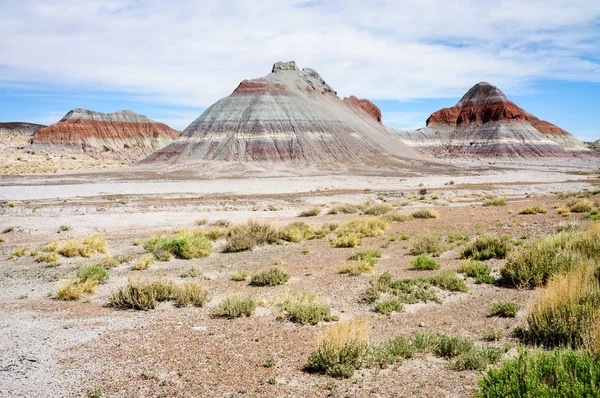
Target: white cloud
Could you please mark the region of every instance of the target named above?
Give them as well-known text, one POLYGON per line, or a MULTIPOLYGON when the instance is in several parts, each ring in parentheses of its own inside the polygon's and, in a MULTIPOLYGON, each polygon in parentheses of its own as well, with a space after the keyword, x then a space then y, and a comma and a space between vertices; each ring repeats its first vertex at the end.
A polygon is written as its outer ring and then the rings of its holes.
POLYGON ((384 1, 263 1, 127 0, 83 1, 71 0, 22 0, 0 2, 0 85, 54 85, 125 92, 154 102, 199 107, 205 107, 231 92, 241 80, 266 75, 274 61, 295 59, 300 66, 316 69, 342 96, 352 94, 375 99, 405 99, 459 96, 476 81, 489 81, 508 91, 540 79, 558 79, 600 81, 600 32, 597 25, 600 18, 600 1, 502 0, 494 2, 467 0, 432 0, 412 2, 384 1))

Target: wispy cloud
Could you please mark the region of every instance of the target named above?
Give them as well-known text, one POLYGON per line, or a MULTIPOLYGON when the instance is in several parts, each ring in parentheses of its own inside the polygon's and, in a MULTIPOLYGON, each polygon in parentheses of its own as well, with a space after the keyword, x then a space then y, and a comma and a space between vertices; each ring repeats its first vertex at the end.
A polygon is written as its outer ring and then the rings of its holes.
POLYGON ((524 87, 540 79, 578 80, 600 82, 600 2, 585 0, 566 1, 546 0, 498 0, 492 6, 489 2, 432 0, 413 2, 381 1, 370 3, 356 0, 308 1, 284 0, 275 1, 159 0, 107 0, 100 2, 69 0, 22 0, 0 2, 0 85, 11 86, 22 84, 43 89, 46 84, 89 89, 117 91, 158 103, 205 107, 231 92, 242 79, 265 75, 274 61, 295 59, 299 65, 313 67, 342 95, 354 94, 375 99, 405 99, 459 96, 476 81, 491 81, 506 90, 524 87))

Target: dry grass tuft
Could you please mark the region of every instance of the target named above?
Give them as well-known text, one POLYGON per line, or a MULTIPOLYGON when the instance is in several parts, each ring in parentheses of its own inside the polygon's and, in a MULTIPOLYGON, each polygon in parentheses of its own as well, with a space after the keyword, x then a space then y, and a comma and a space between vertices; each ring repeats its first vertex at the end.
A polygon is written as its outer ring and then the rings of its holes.
POLYGON ((132 268, 134 270, 145 270, 149 268, 155 261, 155 257, 153 254, 147 253, 138 258, 134 264, 132 268))
POLYGON ((430 254, 437 257, 443 253, 447 248, 447 247, 443 242, 441 235, 427 231, 427 233, 423 235, 417 236, 413 241, 413 245, 410 252, 413 255, 430 254))
POLYGON ((486 199, 483 203, 483 206, 489 207, 490 206, 505 206, 507 203, 507 198, 504 196, 497 196, 490 198, 486 199))
POLYGON ((343 266, 339 271, 340 274, 347 274, 351 276, 357 276, 363 273, 370 273, 374 270, 373 264, 366 262, 360 261, 350 265, 343 266))
POLYGON ((528 336, 534 342, 548 346, 568 346, 573 348, 588 347, 593 350, 597 348, 599 344, 597 337, 600 332, 597 328, 600 321, 600 285, 592 267, 580 266, 567 273, 557 275, 550 279, 546 287, 536 292, 527 319, 529 327, 528 336))
POLYGON ((110 305, 118 308, 143 310, 154 309, 161 302, 171 299, 176 287, 172 281, 165 279, 152 279, 130 278, 127 284, 116 291, 112 294, 109 300, 110 305))
POLYGON ((369 327, 366 321, 361 320, 350 322, 341 322, 326 329, 324 334, 320 335, 316 348, 310 356, 308 360, 309 367, 318 371, 322 371, 331 376, 336 377, 351 377, 356 369, 361 368, 361 360, 367 351, 369 335, 369 327))
POLYGON ((322 321, 327 321, 337 320, 337 317, 333 317, 331 314, 331 310, 329 305, 318 300, 315 294, 310 292, 303 292, 292 296, 286 297, 280 305, 281 312, 280 316, 296 323, 315 325, 322 321))
POLYGON ((568 202, 567 206, 570 211, 576 213, 581 213, 593 211, 594 205, 591 201, 587 200, 572 200, 568 202))
POLYGON ((223 248, 223 252, 230 253, 251 250, 257 246, 274 243, 279 240, 279 232, 269 224, 257 222, 258 221, 250 221, 244 225, 237 225, 230 228, 227 233, 226 242, 223 248))
POLYGON ((216 317, 222 317, 231 319, 245 316, 250 317, 253 313, 257 306, 257 302, 253 297, 233 296, 229 296, 212 311, 212 315, 216 317))
POLYGON ((298 217, 312 217, 316 216, 320 214, 321 210, 319 206, 314 206, 309 209, 302 211, 299 213, 298 217))
POLYGON ((200 281, 195 281, 191 282, 188 282, 174 289, 173 294, 173 300, 175 301, 175 305, 179 307, 185 307, 191 305, 198 307, 202 307, 208 300, 208 291, 206 285, 200 281))
POLYGON ((422 209, 411 213, 411 217, 417 219, 427 219, 436 218, 440 215, 435 210, 431 209, 422 209))
POLYGON ((544 214, 547 213, 547 209, 544 207, 537 205, 533 206, 529 206, 524 208, 519 211, 519 214, 524 215, 540 214, 544 214))

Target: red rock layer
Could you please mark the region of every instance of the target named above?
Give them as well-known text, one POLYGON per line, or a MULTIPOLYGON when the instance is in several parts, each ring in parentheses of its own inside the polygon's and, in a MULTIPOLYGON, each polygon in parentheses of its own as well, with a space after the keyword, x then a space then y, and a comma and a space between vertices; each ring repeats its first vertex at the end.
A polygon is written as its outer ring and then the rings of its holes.
POLYGON ((66 120, 39 130, 34 137, 34 143, 63 143, 74 144, 81 143, 90 138, 107 139, 126 139, 149 138, 157 138, 161 136, 166 136, 174 139, 179 133, 179 132, 162 123, 150 122, 145 123, 125 122, 113 122, 86 120, 66 120))
POLYGON ((145 159, 143 163, 190 161, 281 162, 293 162, 305 164, 313 162, 334 162, 378 157, 419 159, 419 155, 400 141, 381 122, 381 112, 369 101, 352 97, 344 102, 316 71, 309 68, 299 69, 294 62, 275 63, 269 75, 255 79, 243 81, 230 96, 223 98, 212 105, 198 118, 188 126, 173 143, 145 159))
POLYGON ((363 110, 375 120, 380 123, 382 122, 382 114, 380 109, 368 99, 359 99, 353 95, 349 97, 345 97, 343 100, 351 106, 360 108, 363 110))
POLYGON ((59 122, 39 130, 33 137, 33 147, 42 150, 46 150, 98 152, 131 152, 131 158, 141 159, 154 151, 162 148, 170 143, 178 136, 179 132, 162 123, 158 123, 142 115, 136 114, 130 111, 120 111, 108 114, 81 109, 76 109, 71 111, 59 122), (135 154, 129 150, 135 149, 135 154))
POLYGON ((530 122, 534 127, 544 135, 559 136, 571 136, 570 133, 555 125, 546 121, 538 119, 538 118, 530 114, 526 114, 526 120, 530 122))
POLYGON ((527 113, 512 102, 502 102, 498 103, 487 104, 480 106, 476 105, 462 106, 456 106, 449 108, 444 108, 432 114, 427 120, 427 126, 439 124, 444 124, 464 128, 473 123, 478 124, 484 124, 490 122, 504 120, 527 120, 527 113))

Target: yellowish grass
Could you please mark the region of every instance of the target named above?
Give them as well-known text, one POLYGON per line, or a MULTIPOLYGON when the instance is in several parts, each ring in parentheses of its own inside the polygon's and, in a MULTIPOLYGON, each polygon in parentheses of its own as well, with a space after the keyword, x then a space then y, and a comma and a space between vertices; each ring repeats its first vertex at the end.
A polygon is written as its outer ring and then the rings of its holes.
POLYGON ((45 262, 50 266, 56 266, 60 264, 60 258, 57 252, 42 252, 38 254, 36 258, 36 262, 45 262))
POLYGON ((591 235, 596 237, 600 237, 600 222, 594 222, 589 225, 588 229, 591 235))
POLYGON ((365 273, 371 273, 374 269, 373 265, 366 262, 361 261, 350 265, 343 266, 339 271, 340 274, 348 274, 352 276, 356 276, 365 273))
POLYGON ((535 317, 538 314, 548 310, 554 311, 563 305, 578 302, 581 297, 586 295, 599 289, 600 287, 597 280, 593 277, 593 270, 587 267, 578 267, 569 273, 557 275, 550 280, 545 288, 539 289, 535 292, 530 314, 535 317))
POLYGON ((106 253, 108 246, 107 242, 104 236, 100 235, 93 235, 95 236, 90 236, 83 238, 82 244, 88 246, 89 250, 93 253, 106 253))
POLYGON ((362 350, 366 349, 369 341, 369 325, 366 320, 361 319, 353 321, 341 322, 330 326, 319 336, 317 343, 317 349, 320 350, 340 352, 345 346, 352 346, 362 350))
POLYGON ((537 291, 532 300, 532 304, 527 319, 533 338, 546 345, 569 345, 575 348, 582 346, 593 349, 598 347, 600 343, 597 339, 600 331, 596 329, 600 321, 600 309, 596 304, 597 298, 600 293, 600 284, 594 273, 594 267, 584 266, 579 266, 569 272, 554 276, 548 283, 546 287, 537 291))
POLYGON ((541 206, 537 205, 533 206, 529 206, 524 208, 519 211, 519 214, 525 215, 536 214, 542 214, 547 213, 547 209, 541 206))
POLYGON ((55 298, 60 300, 69 301, 79 300, 85 294, 93 294, 98 284, 98 282, 94 280, 88 280, 84 282, 79 282, 81 281, 75 279, 71 279, 64 284, 60 287, 55 295, 55 298))
POLYGON ((192 281, 184 284, 174 289, 173 296, 176 305, 180 307, 185 307, 191 305, 198 307, 203 306, 208 300, 208 291, 206 285, 200 281, 192 281))
POLYGON ((132 268, 134 270, 145 270, 149 268, 154 262, 155 261, 155 257, 153 254, 147 253, 138 258, 134 264, 132 268))

